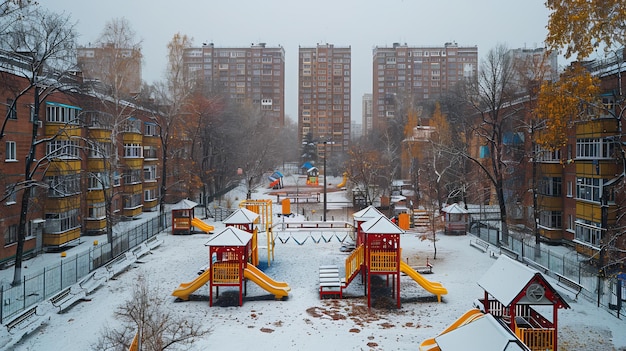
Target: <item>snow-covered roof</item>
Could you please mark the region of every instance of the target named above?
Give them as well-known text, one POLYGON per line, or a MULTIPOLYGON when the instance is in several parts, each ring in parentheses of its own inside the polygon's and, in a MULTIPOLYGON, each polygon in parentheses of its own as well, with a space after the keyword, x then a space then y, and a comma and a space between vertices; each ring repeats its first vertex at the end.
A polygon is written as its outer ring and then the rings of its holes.
POLYGON ((500 324, 491 314, 486 314, 485 316, 465 325, 461 326, 435 338, 435 340, 441 351, 461 351, 470 350, 493 351, 527 351, 531 350, 527 347, 514 335, 505 327, 500 324))
POLYGON ((253 223, 259 218, 259 214, 245 208, 240 208, 234 212, 223 221, 224 224, 248 224, 253 223))
POLYGON ((469 212, 466 210, 458 204, 456 203, 454 203, 442 209, 443 212, 455 214, 466 214, 469 212))
POLYGON ((379 216, 378 218, 374 218, 367 221, 362 224, 361 228, 364 233, 371 234, 401 234, 405 232, 390 221, 387 217, 383 216, 379 216))
POLYGON ((240 229, 230 226, 232 227, 227 227, 215 235, 205 243, 205 246, 243 246, 247 245, 252 238, 252 234, 240 229))
POLYGON ((505 255, 500 255, 498 259, 482 277, 477 283, 481 287, 505 306, 509 306, 524 288, 539 272, 512 259, 505 255))
POLYGON ((354 219, 357 220, 365 220, 382 216, 384 216, 377 208, 373 206, 369 206, 353 214, 354 219))
POLYGON ((186 199, 184 199, 179 202, 173 205, 172 205, 171 209, 174 210, 181 210, 192 209, 198 205, 196 202, 186 199))

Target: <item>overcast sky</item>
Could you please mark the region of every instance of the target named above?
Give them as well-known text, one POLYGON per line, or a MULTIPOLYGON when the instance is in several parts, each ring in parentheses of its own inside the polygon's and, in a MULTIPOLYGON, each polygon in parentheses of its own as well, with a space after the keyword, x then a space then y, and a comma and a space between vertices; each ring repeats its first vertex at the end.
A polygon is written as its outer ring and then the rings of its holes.
POLYGON ((530 48, 541 47, 545 38, 548 13, 543 0, 322 0, 313 1, 287 0, 175 0, 40 0, 39 3, 51 10, 68 14, 76 22, 80 46, 95 42, 108 20, 124 17, 129 20, 142 44, 144 56, 143 79, 149 83, 162 80, 166 62, 166 46, 176 32, 188 35, 198 47, 204 42, 213 42, 216 47, 248 46, 252 43, 263 42, 272 47, 280 45, 285 48, 286 68, 286 114, 297 121, 298 46, 312 47, 319 43, 328 43, 337 46, 350 46, 352 50, 352 120, 361 121, 361 102, 363 94, 372 92, 372 49, 376 46, 390 46, 395 42, 416 46, 441 46, 447 42, 455 42, 462 46, 478 46, 480 59, 497 44, 505 44, 510 48, 530 48))

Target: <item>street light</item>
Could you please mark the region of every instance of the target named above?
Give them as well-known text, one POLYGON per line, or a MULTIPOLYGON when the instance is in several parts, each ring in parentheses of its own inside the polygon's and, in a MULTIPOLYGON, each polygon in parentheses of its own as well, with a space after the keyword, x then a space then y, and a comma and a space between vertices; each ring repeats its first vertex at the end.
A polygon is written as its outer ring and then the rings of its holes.
POLYGON ((329 144, 334 144, 334 142, 330 141, 325 141, 323 142, 324 146, 324 154, 323 163, 324 181, 324 185, 323 189, 324 193, 323 206, 323 221, 326 222, 327 202, 327 189, 326 168, 326 164, 327 152, 326 145, 329 144))

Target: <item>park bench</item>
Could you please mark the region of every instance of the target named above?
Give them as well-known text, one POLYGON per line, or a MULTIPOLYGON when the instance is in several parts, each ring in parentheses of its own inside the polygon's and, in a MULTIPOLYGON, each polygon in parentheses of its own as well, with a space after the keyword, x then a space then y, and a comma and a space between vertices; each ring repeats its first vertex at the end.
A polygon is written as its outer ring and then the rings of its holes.
POLYGON ((59 313, 61 313, 68 309, 80 300, 84 298, 87 295, 83 289, 79 289, 77 292, 73 292, 71 286, 62 290, 58 293, 51 297, 49 300, 54 307, 58 308, 59 313))
POLYGON ((151 250, 152 250, 159 246, 163 243, 163 240, 159 239, 156 235, 149 238, 145 241, 146 246, 151 250))
POLYGON ((45 321, 44 316, 39 316, 37 313, 37 305, 25 310, 5 325, 10 335, 15 335, 20 333, 19 337, 20 336, 28 334, 32 332, 42 325, 45 321))
POLYGON ((523 260, 527 265, 539 271, 544 274, 548 274, 550 271, 550 269, 528 258, 524 257, 523 260))
POLYGON ((514 251, 506 247, 500 247, 500 253, 503 254, 504 254, 510 258, 511 258, 517 261, 519 260, 519 255, 514 251))
POLYGON ((555 276, 557 277, 557 285, 558 285, 574 295, 574 300, 577 300, 579 293, 583 290, 583 286, 568 278, 560 274, 556 273, 555 272, 555 276))
POLYGON ((470 240, 470 246, 471 246, 485 253, 487 252, 489 245, 488 243, 480 239, 477 238, 473 240, 470 240))
POLYGON ((125 270, 129 267, 131 263, 128 259, 126 254, 122 254, 110 262, 105 265, 105 269, 109 272, 110 278, 112 278, 116 276, 125 270))

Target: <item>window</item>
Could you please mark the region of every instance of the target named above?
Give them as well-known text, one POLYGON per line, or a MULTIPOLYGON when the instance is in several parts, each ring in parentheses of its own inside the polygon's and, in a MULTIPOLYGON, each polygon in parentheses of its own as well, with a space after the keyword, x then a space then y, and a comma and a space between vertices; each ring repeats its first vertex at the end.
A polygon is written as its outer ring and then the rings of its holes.
POLYGON ((17 161, 16 152, 16 142, 14 141, 8 141, 5 143, 6 147, 5 161, 17 161))
POLYGON ((123 176, 124 180, 124 184, 126 185, 131 184, 136 184, 141 182, 141 170, 129 170, 125 172, 123 176))
POLYGON ((145 133, 143 133, 147 136, 157 136, 157 125, 154 123, 145 123, 145 133))
POLYGON ((17 241, 17 231, 18 227, 17 224, 16 224, 8 226, 5 232, 4 237, 5 246, 16 243, 17 241))
POLYGON ((69 175, 48 176, 44 179, 48 187, 48 197, 63 197, 72 195, 80 193, 80 174, 67 174, 69 175))
POLYGON ((132 143, 130 144, 124 144, 124 157, 131 158, 137 158, 142 157, 142 147, 140 144, 132 143))
POLYGON ((8 119, 17 119, 17 114, 16 105, 14 100, 9 98, 8 100, 7 98, 7 115, 8 119))
POLYGON ((114 171, 113 181, 113 185, 116 186, 120 186, 121 184, 121 178, 122 178, 118 171, 114 171))
POLYGON ((46 102, 46 121, 51 122, 57 123, 72 124, 79 124, 78 115, 81 109, 77 107, 58 103, 50 102, 46 102))
POLYGON ((576 159, 590 159, 607 158, 611 158, 613 154, 614 148, 613 143, 609 140, 597 138, 585 138, 581 139, 577 139, 576 146, 576 159))
POLYGON ((16 203, 17 197, 17 190, 16 185, 17 184, 14 183, 10 184, 6 184, 5 187, 5 191, 4 196, 6 199, 6 205, 11 205, 16 203))
POLYGON ((111 149, 112 151, 112 146, 110 142, 98 142, 90 141, 89 148, 89 153, 88 157, 91 158, 103 158, 107 157, 112 154, 111 149))
POLYGON ((555 228, 559 229, 562 228, 562 211, 541 211, 539 217, 539 225, 550 228, 555 228))
POLYGON ((536 158, 538 162, 559 162, 561 158, 560 151, 561 150, 551 150, 545 149, 541 147, 537 144, 535 147, 535 152, 536 158))
POLYGON ((102 189, 106 188, 106 189, 110 188, 110 178, 108 174, 106 173, 100 172, 102 173, 90 173, 89 175, 88 182, 88 186, 89 190, 102 189))
POLYGON ((601 243, 602 239, 602 231, 600 223, 587 220, 578 219, 575 223, 575 240, 595 247, 599 247, 601 243))
POLYGON ((48 233, 62 233, 78 227, 80 226, 79 219, 79 209, 72 209, 67 211, 58 213, 46 213, 45 232, 48 233))
POLYGON ((54 140, 46 143, 46 156, 51 158, 70 159, 77 159, 79 155, 79 149, 77 141, 69 140, 54 140))
POLYGON ((578 199, 591 201, 598 202, 600 201, 600 179, 596 178, 581 178, 583 177, 577 179, 576 192, 577 192, 576 196, 578 199))
POLYGON ((127 209, 133 209, 142 206, 143 202, 143 196, 140 192, 136 194, 128 195, 124 196, 123 200, 124 202, 124 208, 127 209))
POLYGON ((538 190, 540 194, 548 196, 559 197, 561 196, 562 190, 561 192, 562 186, 562 181, 561 177, 543 177, 539 182, 538 190))
POLYGON ((144 166, 144 181, 149 181, 153 182, 156 181, 157 177, 157 166, 155 165, 151 165, 149 166, 144 166))
POLYGON ((94 203, 89 205, 88 210, 88 218, 91 219, 104 219, 106 216, 106 206, 105 202, 102 202, 98 203, 94 203))
POLYGON ((145 159, 157 159, 157 148, 153 146, 144 146, 143 151, 143 155, 145 159))
POLYGON ((156 189, 147 189, 149 190, 144 190, 144 201, 152 201, 157 200, 157 193, 156 189))

